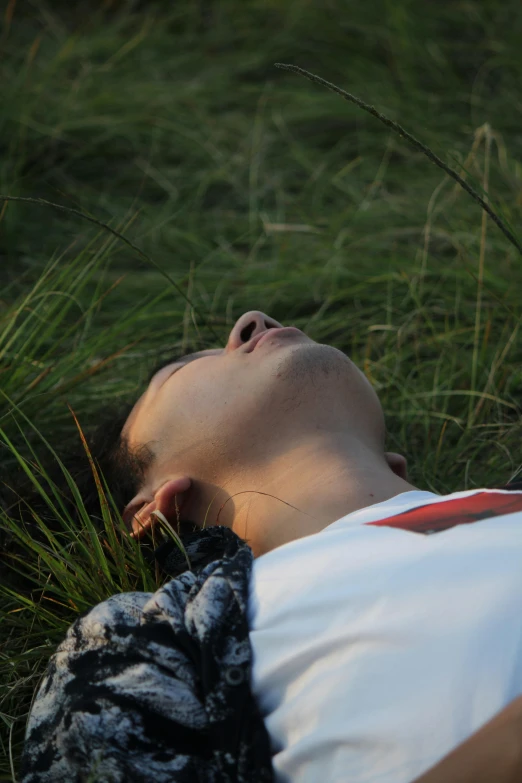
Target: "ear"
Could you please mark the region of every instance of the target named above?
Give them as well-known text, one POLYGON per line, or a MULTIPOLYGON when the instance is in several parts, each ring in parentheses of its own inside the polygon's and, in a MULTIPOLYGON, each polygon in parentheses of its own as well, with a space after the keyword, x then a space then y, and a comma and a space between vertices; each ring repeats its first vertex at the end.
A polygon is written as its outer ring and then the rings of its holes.
POLYGON ((137 494, 124 510, 122 517, 125 523, 131 532, 131 537, 140 539, 148 532, 157 521, 153 511, 159 512, 174 526, 177 522, 177 515, 187 503, 187 495, 191 485, 191 479, 186 476, 168 480, 158 487, 152 496, 141 492, 137 494))
POLYGON ((384 456, 389 466, 394 473, 398 476, 408 482, 407 467, 407 462, 404 456, 400 454, 392 452, 385 452, 384 456))

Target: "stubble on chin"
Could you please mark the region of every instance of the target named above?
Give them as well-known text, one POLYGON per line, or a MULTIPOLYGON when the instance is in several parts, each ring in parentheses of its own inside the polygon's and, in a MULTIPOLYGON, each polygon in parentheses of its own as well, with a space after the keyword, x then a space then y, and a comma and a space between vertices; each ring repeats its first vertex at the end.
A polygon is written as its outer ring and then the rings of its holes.
POLYGON ((322 392, 324 405, 329 390, 335 395, 336 389, 331 385, 342 382, 343 377, 348 371, 353 370, 353 365, 346 355, 331 346, 314 343, 295 350, 281 357, 275 368, 275 379, 279 385, 278 389, 284 389, 280 407, 283 412, 289 412, 303 405, 312 394, 314 403, 318 402, 317 393, 322 392))

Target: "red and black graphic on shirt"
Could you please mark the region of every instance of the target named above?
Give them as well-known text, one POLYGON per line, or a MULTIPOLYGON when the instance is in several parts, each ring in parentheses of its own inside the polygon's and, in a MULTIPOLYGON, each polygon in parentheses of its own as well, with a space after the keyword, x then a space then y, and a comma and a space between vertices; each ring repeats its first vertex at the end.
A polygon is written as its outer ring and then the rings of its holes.
POLYGON ((515 512, 522 511, 522 492, 511 492, 507 493, 495 492, 480 492, 474 495, 432 503, 412 509, 382 520, 366 523, 373 526, 382 526, 398 528, 417 533, 429 534, 439 532, 458 525, 472 523, 482 520, 515 512))

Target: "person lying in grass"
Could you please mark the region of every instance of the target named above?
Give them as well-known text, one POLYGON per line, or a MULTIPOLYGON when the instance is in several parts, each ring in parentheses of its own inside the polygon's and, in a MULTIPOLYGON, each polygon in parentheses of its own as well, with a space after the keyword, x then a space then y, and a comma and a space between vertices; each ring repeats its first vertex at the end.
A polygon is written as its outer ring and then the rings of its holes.
POLYGON ((29 716, 21 770, 21 781, 256 781, 422 783, 522 780, 522 567, 522 491, 475 489, 442 496, 409 483, 405 457, 385 450, 385 420, 379 398, 361 370, 339 349, 316 342, 295 327, 285 327, 260 311, 248 311, 237 320, 224 347, 169 360, 153 376, 105 454, 124 486, 123 518, 131 535, 143 539, 160 523, 182 534, 182 548, 169 539, 156 550, 156 559, 170 579, 156 592, 117 594, 79 616, 50 662, 29 716))

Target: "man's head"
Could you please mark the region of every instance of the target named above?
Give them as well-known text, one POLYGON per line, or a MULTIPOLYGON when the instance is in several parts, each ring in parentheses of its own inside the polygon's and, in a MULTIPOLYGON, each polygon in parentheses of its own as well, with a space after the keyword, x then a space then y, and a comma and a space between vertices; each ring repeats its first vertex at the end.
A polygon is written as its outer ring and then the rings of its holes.
POLYGON ((226 524, 248 540, 257 555, 270 549, 281 539, 273 528, 281 517, 281 502, 307 501, 306 488, 296 489, 301 480, 311 488, 316 483, 310 475, 316 460, 315 478, 328 474, 330 483, 339 467, 368 476, 373 467, 406 482, 406 463, 402 456, 384 453, 385 422, 378 396, 364 375, 343 352, 331 346, 318 343, 293 326, 278 331, 283 325, 259 311, 249 311, 236 320, 225 347, 201 351, 181 361, 169 362, 153 375, 148 387, 132 409, 121 434, 127 451, 150 455, 141 473, 141 485, 125 507, 124 519, 137 530, 150 526, 152 512, 160 511, 168 520, 175 523, 177 509, 198 525, 226 524), (277 495, 272 504, 274 522, 267 521, 268 510, 258 494, 263 492, 277 495), (217 521, 219 508, 226 502, 217 521))

